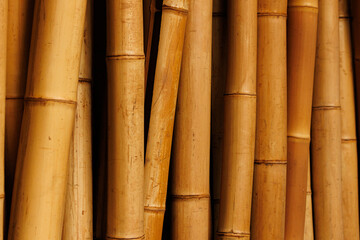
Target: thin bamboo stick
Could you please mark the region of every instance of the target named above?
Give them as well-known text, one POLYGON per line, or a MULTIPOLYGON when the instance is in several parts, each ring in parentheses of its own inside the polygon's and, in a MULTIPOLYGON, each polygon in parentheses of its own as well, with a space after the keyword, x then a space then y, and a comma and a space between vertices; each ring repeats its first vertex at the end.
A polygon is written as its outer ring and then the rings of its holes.
POLYGON ((142 0, 107 0, 107 60, 108 82, 108 172, 107 239, 144 239, 144 203, 143 199, 144 171, 144 63, 143 36, 143 15, 142 0))
POLYGON ((342 196, 344 236, 344 240, 359 240, 359 223, 358 188, 358 164, 357 149, 356 130, 355 107, 354 85, 353 78, 352 52, 350 30, 350 26, 349 5, 347 0, 339 0, 339 35, 340 57, 340 100, 341 110, 342 132, 341 142, 342 160, 342 196))
POLYGON ((341 120, 339 82, 339 15, 338 0, 319 0, 319 12, 316 59, 314 89, 312 120, 312 131, 311 156, 313 179, 313 197, 314 209, 315 235, 317 240, 340 240, 344 239, 343 230, 342 211, 341 188, 341 120))
POLYGON ((210 121, 211 115, 210 111, 211 107, 211 74, 212 0, 196 0, 190 2, 189 12, 185 35, 184 50, 181 69, 181 76, 179 86, 179 93, 174 134, 174 143, 172 175, 172 239, 176 240, 187 239, 211 239, 211 217, 209 176, 210 172, 210 121))
POLYGON ((228 62, 226 87, 224 97, 224 138, 221 186, 220 213, 218 231, 217 235, 219 239, 237 239, 241 238, 250 240, 250 226, 252 191, 254 162, 255 140, 256 108, 256 79, 257 35, 257 1, 252 0, 246 1, 233 0, 228 2, 228 62))
POLYGON ((5 192, 5 173, 4 169, 5 165, 4 159, 5 155, 5 109, 6 87, 6 79, 7 57, 7 46, 8 12, 8 0, 0 0, 0 239, 4 239, 4 222, 5 214, 4 210, 5 192))
POLYGON ((145 238, 151 240, 161 239, 166 202, 168 176, 171 150, 172 138, 177 96, 181 62, 189 4, 189 0, 165 0, 163 5, 158 55, 156 69, 153 95, 146 155, 145 168, 145 192, 144 196, 145 206, 145 238))
POLYGON ((213 209, 212 207, 213 215, 213 235, 214 239, 218 239, 216 233, 218 226, 220 202, 221 169, 223 155, 223 115, 224 99, 223 97, 225 89, 227 58, 227 32, 226 27, 227 23, 226 14, 226 1, 220 0, 213 0, 212 43, 212 64, 211 105, 211 150, 212 172, 212 195, 213 209))
POLYGON ((92 14, 93 4, 91 0, 87 0, 87 5, 85 25, 82 47, 80 63, 79 79, 77 97, 77 103, 72 143, 70 148, 66 200, 63 234, 62 240, 78 240, 93 239, 93 229, 92 184, 92 162, 91 129, 91 105, 92 57, 92 14))
POLYGON ((304 236, 303 240, 314 240, 313 220, 313 215, 312 200, 311 181, 310 161, 310 156, 307 158, 309 159, 308 166, 307 188, 306 199, 306 208, 305 217, 304 236))
POLYGON ((24 110, 15 178, 14 194, 13 199, 8 239, 61 239, 65 202, 67 171, 69 152, 75 112, 80 55, 86 8, 86 0, 64 1, 59 0, 49 1, 36 0, 32 36, 24 110))
POLYGON ((318 11, 318 0, 290 0, 288 11, 288 38, 287 42, 288 52, 288 113, 287 117, 288 123, 288 146, 287 155, 288 159, 287 174, 286 207, 285 230, 285 239, 290 240, 303 240, 304 236, 305 217, 306 207, 306 198, 308 163, 310 138, 312 103, 316 47, 318 11))
POLYGON ((255 161, 251 229, 251 237, 255 240, 275 239, 279 240, 284 239, 285 217, 286 179, 287 149, 287 139, 286 135, 287 131, 286 74, 286 26, 287 4, 287 0, 270 1, 272 0, 260 0, 258 4, 258 34, 257 77, 257 120, 255 161))

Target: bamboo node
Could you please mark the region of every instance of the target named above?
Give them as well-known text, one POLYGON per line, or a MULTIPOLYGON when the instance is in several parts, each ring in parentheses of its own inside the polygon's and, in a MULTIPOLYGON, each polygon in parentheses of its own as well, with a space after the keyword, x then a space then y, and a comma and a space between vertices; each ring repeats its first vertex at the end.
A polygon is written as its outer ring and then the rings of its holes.
POLYGON ((18 97, 16 96, 6 96, 6 100, 22 100, 25 98, 21 96, 18 97))
POLYGON ((109 240, 141 240, 145 239, 145 235, 141 235, 143 236, 132 238, 118 238, 106 236, 106 239, 109 240))
POLYGON ((358 140, 355 138, 342 138, 341 141, 343 143, 351 142, 355 142, 358 140))
POLYGON ((106 56, 106 60, 133 60, 137 60, 141 59, 141 60, 145 59, 145 55, 143 54, 139 55, 110 55, 106 56))
POLYGON ((164 207, 149 206, 145 206, 144 209, 145 211, 154 212, 165 212, 166 208, 164 207))
POLYGON ((229 96, 234 96, 245 97, 256 98, 256 94, 248 93, 226 93, 225 92, 224 97, 229 96))
POLYGON ((290 139, 296 140, 301 142, 310 143, 310 138, 308 137, 304 137, 292 136, 288 135, 287 138, 290 139))
POLYGON ((311 108, 314 110, 341 110, 341 107, 339 106, 316 106, 311 108))
POLYGON ((162 10, 162 11, 166 11, 166 10, 170 11, 174 11, 178 13, 181 13, 187 15, 188 13, 188 9, 184 8, 181 8, 168 5, 164 4, 163 3, 162 10))
POLYGON ((4 199, 5 198, 5 194, 0 194, 0 199, 4 199))
POLYGON ((197 195, 172 195, 172 199, 173 198, 180 200, 188 200, 197 199, 210 198, 210 195, 208 194, 201 194, 197 195))
POLYGON ((287 17, 287 13, 270 12, 258 12, 258 17, 263 17, 267 16, 274 17, 285 17, 285 18, 287 17))
POLYGON ((79 82, 87 82, 91 83, 92 81, 92 79, 90 78, 79 78, 79 82))
POLYGON ((217 236, 220 237, 228 237, 241 239, 242 238, 246 238, 250 237, 250 233, 248 232, 217 232, 217 236))
POLYGON ((26 97, 25 96, 24 101, 29 102, 38 102, 43 103, 50 102, 61 103, 75 105, 78 103, 76 101, 63 99, 47 98, 31 97, 26 97))
POLYGON ((261 160, 255 159, 255 164, 264 164, 268 165, 279 164, 287 164, 287 160, 261 160))

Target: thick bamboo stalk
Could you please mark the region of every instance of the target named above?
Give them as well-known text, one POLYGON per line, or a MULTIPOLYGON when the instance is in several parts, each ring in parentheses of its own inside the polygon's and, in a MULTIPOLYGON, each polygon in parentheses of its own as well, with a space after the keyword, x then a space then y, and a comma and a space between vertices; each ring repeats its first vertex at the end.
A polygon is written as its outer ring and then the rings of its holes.
POLYGON ((145 192, 144 196, 145 206, 145 238, 151 240, 161 239, 166 202, 168 176, 170 159, 173 129, 179 80, 181 63, 189 4, 189 0, 165 0, 163 4, 158 55, 156 67, 154 87, 147 145, 145 167, 145 192))
POLYGON ((304 240, 314 240, 313 220, 313 215, 312 200, 311 181, 310 161, 310 156, 309 156, 307 180, 307 184, 306 203, 305 221, 304 232, 304 240))
POLYGON ((211 115, 210 111, 211 107, 211 74, 212 0, 196 0, 190 1, 189 14, 186 29, 180 81, 178 102, 176 113, 172 174, 172 239, 176 240, 203 239, 211 239, 211 233, 210 182, 210 121, 211 115))
POLYGON ((319 12, 316 59, 314 89, 312 120, 312 131, 311 156, 313 180, 313 197, 314 209, 315 235, 317 240, 340 240, 344 239, 343 230, 342 211, 341 188, 341 122, 339 80, 339 18, 338 0, 319 0, 319 12))
POLYGON ((8 239, 61 239, 64 212, 68 161, 71 137, 74 123, 81 46, 86 8, 86 0, 64 1, 59 0, 49 1, 36 0, 32 36, 24 110, 17 162, 13 200, 8 239))
POLYGON ((211 145, 212 185, 212 204, 213 202, 212 213, 213 235, 214 239, 218 239, 216 233, 218 226, 220 202, 221 169, 223 155, 223 127, 224 97, 226 75, 227 57, 227 32, 226 27, 227 23, 226 14, 226 1, 220 0, 213 0, 212 43, 212 64, 211 105, 211 145))
POLYGON ((144 72, 143 27, 143 15, 142 0, 107 0, 107 60, 108 82, 108 178, 107 233, 107 239, 144 239, 144 203, 143 198, 144 170, 144 72))
POLYGON ((288 126, 288 145, 287 156, 288 158, 287 175, 286 208, 285 229, 285 239, 290 240, 303 240, 304 234, 306 203, 307 178, 310 138, 312 103, 314 75, 316 46, 318 11, 318 0, 290 0, 288 11, 288 30, 287 34, 288 38, 287 42, 288 52, 287 60, 288 68, 288 112, 287 116, 288 126))
POLYGON ((275 239, 279 240, 284 239, 285 217, 286 177, 287 151, 287 123, 286 119, 287 115, 286 86, 286 26, 287 4, 287 0, 279 0, 275 1, 267 0, 259 0, 258 7, 258 28, 257 83, 257 120, 255 161, 251 229, 251 237, 255 240, 275 239))
POLYGON ((220 213, 218 231, 217 235, 219 239, 246 239, 250 240, 250 226, 252 191, 254 162, 255 140, 256 108, 256 79, 257 35, 257 1, 252 0, 246 1, 235 1, 228 1, 228 56, 227 79, 224 97, 224 136, 223 157, 221 179, 220 213))
POLYGON ((342 132, 341 142, 342 160, 342 198, 343 214, 344 240, 359 240, 359 213, 358 190, 358 164, 357 149, 356 130, 355 107, 355 103, 353 75, 352 50, 351 44, 349 6, 347 0, 339 0, 339 35, 340 57, 340 100, 341 110, 342 132))
POLYGON ((86 16, 80 63, 79 79, 77 97, 77 103, 74 126, 72 144, 70 148, 66 200, 63 235, 61 240, 78 240, 93 239, 93 223, 92 178, 92 163, 91 118, 91 105, 92 57, 92 14, 93 4, 91 0, 87 0, 87 5, 86 16))

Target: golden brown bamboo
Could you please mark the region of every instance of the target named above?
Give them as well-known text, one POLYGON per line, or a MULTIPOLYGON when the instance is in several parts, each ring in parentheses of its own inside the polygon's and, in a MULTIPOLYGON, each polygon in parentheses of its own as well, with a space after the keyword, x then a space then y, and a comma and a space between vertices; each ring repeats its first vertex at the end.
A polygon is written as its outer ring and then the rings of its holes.
POLYGON ((212 172, 212 201, 213 205, 212 209, 213 227, 213 238, 217 240, 216 232, 218 227, 220 200, 221 170, 221 168, 223 149, 223 108, 224 101, 223 97, 225 89, 227 58, 227 33, 226 26, 227 22, 226 15, 226 1, 220 0, 213 0, 212 43, 212 62, 211 107, 211 150, 212 172))
POLYGON ((81 46, 86 8, 86 0, 64 1, 59 0, 49 1, 36 0, 32 36, 24 110, 15 178, 14 194, 13 198, 8 240, 21 239, 61 239, 64 213, 68 159, 75 112, 81 46))
POLYGON ((287 58, 288 74, 288 111, 287 116, 288 126, 287 130, 288 138, 287 142, 288 146, 287 155, 288 160, 287 171, 286 211, 285 226, 285 239, 290 240, 303 240, 304 236, 305 217, 306 207, 306 198, 308 163, 310 138, 312 103, 316 47, 318 6, 318 0, 290 0, 288 10, 288 30, 287 34, 288 38, 287 42, 288 52, 287 58))
POLYGON ((219 239, 245 239, 250 240, 250 226, 252 191, 254 162, 255 140, 256 108, 256 73, 257 41, 257 1, 242 1, 234 0, 228 2, 228 54, 227 77, 224 98, 224 136, 223 157, 221 179, 220 215, 217 235, 219 239))
POLYGON ((257 78, 257 120, 255 161, 251 229, 251 237, 255 240, 275 239, 279 240, 284 239, 285 217, 286 177, 287 149, 287 139, 286 135, 287 131, 286 76, 286 26, 287 4, 287 0, 270 1, 272 0, 260 0, 258 4, 258 33, 257 78))
POLYGON ((319 11, 316 62, 315 69, 314 94, 313 98, 311 158, 313 179, 312 181, 313 193, 315 232, 317 240, 343 240, 342 204, 341 195, 341 122, 339 82, 339 15, 338 0, 319 0, 319 11))
POLYGON ((144 203, 143 199, 144 171, 144 76, 143 23, 143 15, 142 0, 107 0, 107 60, 108 82, 108 152, 107 227, 107 239, 144 239, 144 203))
POLYGON ((8 0, 0 0, 0 239, 4 239, 4 222, 5 214, 4 210, 5 192, 5 173, 4 169, 5 165, 4 159, 5 155, 5 109, 6 87, 6 79, 7 57, 7 45, 8 11, 8 0))
POLYGON ((91 92, 92 70, 91 66, 92 62, 92 14, 93 4, 91 0, 87 0, 87 7, 83 41, 80 62, 79 79, 77 97, 77 103, 72 141, 70 148, 67 187, 63 233, 62 240, 78 240, 93 239, 93 222, 92 191, 92 161, 91 128, 91 92))
POLYGON ((359 223, 358 188, 358 164, 357 149, 356 130, 355 107, 355 102, 353 76, 352 53, 350 29, 349 5, 347 0, 339 0, 339 35, 340 57, 340 100, 341 110, 342 132, 341 142, 342 160, 342 196, 344 236, 344 240, 359 240, 359 223))
POLYGON ((164 0, 163 5, 158 55, 156 67, 154 87, 147 145, 145 167, 145 191, 144 195, 145 207, 145 239, 152 240, 161 239, 166 202, 168 176, 171 150, 172 138, 177 96, 181 62, 189 4, 189 0, 164 0))
POLYGON ((308 165, 307 184, 306 203, 305 221, 304 232, 304 240, 314 240, 313 221, 313 216, 312 201, 311 182, 310 160, 310 155, 308 158, 308 165))
POLYGON ((176 240, 201 239, 211 239, 211 217, 209 176, 210 172, 210 145, 211 74, 212 0, 197 0, 190 2, 188 19, 186 27, 183 57, 181 68, 181 76, 179 86, 179 92, 174 133, 174 144, 172 174, 172 239, 176 240))

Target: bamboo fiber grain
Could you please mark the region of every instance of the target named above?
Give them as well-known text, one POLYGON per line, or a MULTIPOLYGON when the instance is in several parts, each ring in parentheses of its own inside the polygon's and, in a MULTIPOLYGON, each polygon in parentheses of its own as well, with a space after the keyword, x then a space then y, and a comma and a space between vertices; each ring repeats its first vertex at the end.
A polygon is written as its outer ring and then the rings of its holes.
POLYGON ((179 88, 179 94, 176 112, 172 173, 172 240, 211 239, 210 192, 209 180, 210 168, 210 142, 211 74, 212 0, 197 0, 190 2, 189 12, 186 30, 179 88))
POLYGON ((228 62, 226 86, 224 97, 224 138, 221 186, 220 213, 218 231, 218 235, 219 239, 236 239, 240 238, 250 240, 250 225, 253 177, 254 162, 255 140, 256 108, 256 77, 257 21, 257 1, 250 0, 246 1, 235 1, 228 1, 228 62))
POLYGON ((64 222, 64 226, 62 240, 78 240, 93 239, 93 217, 92 184, 92 165, 91 132, 91 90, 92 72, 91 68, 92 62, 92 14, 93 4, 91 0, 87 0, 87 5, 84 35, 81 54, 76 113, 73 134, 72 144, 70 148, 68 177, 66 199, 66 204, 64 222))
POLYGON ((311 180, 310 161, 310 156, 309 156, 307 180, 307 184, 306 203, 305 221, 304 232, 304 240, 314 240, 313 218, 312 198, 311 184, 311 180))
POLYGON ((287 181, 285 235, 285 239, 290 240, 303 240, 304 236, 304 230, 306 206, 306 198, 308 163, 310 138, 312 100, 313 90, 316 46, 318 7, 318 0, 290 0, 288 11, 288 63, 288 130, 288 150, 287 181))
POLYGON ((260 0, 258 4, 258 39, 257 72, 257 120, 255 161, 251 229, 251 238, 255 240, 284 239, 285 215, 286 175, 287 149, 287 136, 286 85, 286 26, 287 0, 281 0, 274 1, 266 0, 260 0))
POLYGON ((359 223, 358 190, 358 164, 357 149, 356 130, 355 107, 355 102, 353 76, 352 54, 350 30, 350 26, 349 5, 347 0, 339 0, 339 35, 340 57, 340 101, 341 109, 342 131, 341 143, 342 159, 342 198, 343 214, 344 240, 359 240, 359 223))
POLYGON ((319 0, 319 14, 315 74, 313 104, 312 121, 312 135, 311 152, 314 213, 315 236, 317 240, 340 240, 344 239, 343 230, 341 188, 341 122, 339 80, 339 18, 338 0, 319 0))
POLYGON ((61 239, 64 212, 68 161, 72 131, 74 122, 75 108, 82 37, 83 33, 86 7, 86 0, 78 0, 67 2, 58 0, 50 1, 36 0, 28 73, 28 78, 25 96, 25 103, 17 161, 14 192, 8 239, 50 239, 57 240, 61 239))
POLYGON ((145 169, 145 193, 144 197, 145 205, 145 238, 151 240, 161 239, 162 234, 163 222, 166 204, 167 186, 171 149, 176 104, 182 56, 189 3, 189 0, 165 0, 163 4, 159 46, 156 68, 149 129, 146 154, 145 169))

